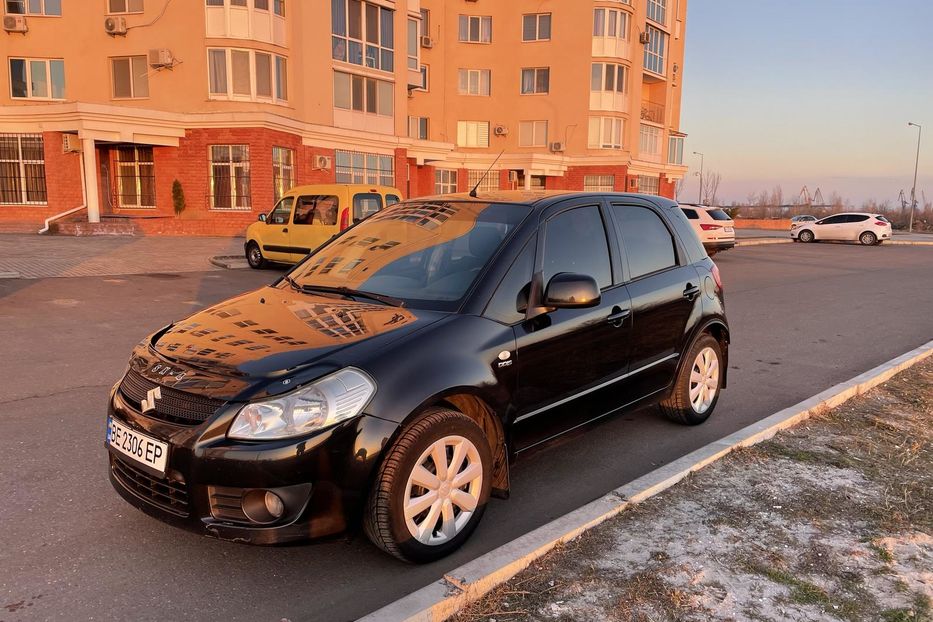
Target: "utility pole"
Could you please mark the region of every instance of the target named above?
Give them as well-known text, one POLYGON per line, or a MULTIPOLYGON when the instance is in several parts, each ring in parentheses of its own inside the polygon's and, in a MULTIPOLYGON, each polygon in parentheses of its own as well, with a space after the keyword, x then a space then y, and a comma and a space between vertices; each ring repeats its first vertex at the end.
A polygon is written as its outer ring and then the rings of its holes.
POLYGON ((915 208, 917 203, 916 198, 916 187, 920 150, 922 130, 922 126, 920 124, 909 122, 908 126, 914 126, 918 128, 918 133, 917 150, 915 164, 915 169, 911 194, 911 207, 909 221, 909 233, 912 233, 912 228, 915 208))
POLYGON ((703 176, 704 158, 704 154, 699 152, 693 152, 694 155, 699 155, 701 158, 701 164, 699 174, 698 204, 703 204, 703 199, 702 195, 703 189, 703 176))

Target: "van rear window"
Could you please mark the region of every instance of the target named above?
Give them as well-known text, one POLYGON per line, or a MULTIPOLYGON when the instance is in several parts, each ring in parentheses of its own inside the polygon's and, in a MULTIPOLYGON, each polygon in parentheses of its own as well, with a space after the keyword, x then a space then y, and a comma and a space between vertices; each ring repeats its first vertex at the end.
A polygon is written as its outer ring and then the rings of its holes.
POLYGON ((714 220, 721 221, 728 221, 732 219, 727 213, 720 209, 708 209, 707 212, 714 220))

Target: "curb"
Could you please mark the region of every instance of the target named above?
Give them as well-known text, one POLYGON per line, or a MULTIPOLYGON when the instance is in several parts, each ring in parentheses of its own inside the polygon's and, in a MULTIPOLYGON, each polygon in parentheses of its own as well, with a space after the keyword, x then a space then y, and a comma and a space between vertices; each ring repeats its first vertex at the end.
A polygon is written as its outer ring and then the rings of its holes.
MULTIPOLYGON (((764 245, 793 243, 793 239, 773 238, 764 238, 760 239, 751 239, 737 240, 734 247, 740 247, 764 245)), ((933 241, 892 240, 884 240, 884 246, 894 245, 903 246, 933 246, 933 241)))
POLYGON ((236 255, 224 255, 220 256, 214 256, 209 258, 209 262, 216 267, 227 269, 240 269, 249 267, 244 257, 236 255))
POLYGON ((19 272, 5 271, 0 273, 0 279, 18 279, 23 277, 19 272))
POLYGON ((443 578, 359 619, 359 622, 395 621, 414 622, 437 622, 445 620, 523 570, 556 546, 573 539, 582 533, 616 515, 628 507, 658 494, 686 477, 738 448, 751 446, 771 438, 779 431, 793 426, 813 415, 832 408, 886 381, 898 373, 933 355, 933 340, 849 380, 838 384, 810 398, 776 413, 649 473, 581 507, 447 573, 443 578))

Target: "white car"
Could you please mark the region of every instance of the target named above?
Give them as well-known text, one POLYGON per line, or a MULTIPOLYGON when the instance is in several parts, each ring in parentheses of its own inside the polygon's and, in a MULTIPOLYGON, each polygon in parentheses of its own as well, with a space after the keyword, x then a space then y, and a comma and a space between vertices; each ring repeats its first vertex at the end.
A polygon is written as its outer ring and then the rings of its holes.
POLYGON ((833 215, 814 222, 792 223, 790 234, 795 241, 808 242, 829 240, 836 241, 857 241, 864 245, 876 245, 890 239, 893 234, 891 223, 883 216, 877 214, 852 212, 833 215))
POLYGON ((722 209, 694 204, 683 203, 679 205, 709 254, 713 254, 719 251, 733 248, 735 244, 734 220, 722 209))

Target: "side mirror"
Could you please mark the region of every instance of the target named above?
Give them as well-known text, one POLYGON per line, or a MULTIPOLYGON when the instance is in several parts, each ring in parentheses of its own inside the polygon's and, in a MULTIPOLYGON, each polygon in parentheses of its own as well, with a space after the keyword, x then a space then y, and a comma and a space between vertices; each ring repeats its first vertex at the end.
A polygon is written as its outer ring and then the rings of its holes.
POLYGON ((585 308, 599 305, 601 298, 600 291, 595 279, 587 275, 568 273, 558 273, 551 278, 545 289, 544 306, 552 308, 585 308))
POLYGON ((265 213, 262 213, 258 215, 258 221, 262 222, 266 222, 267 216, 265 213))

